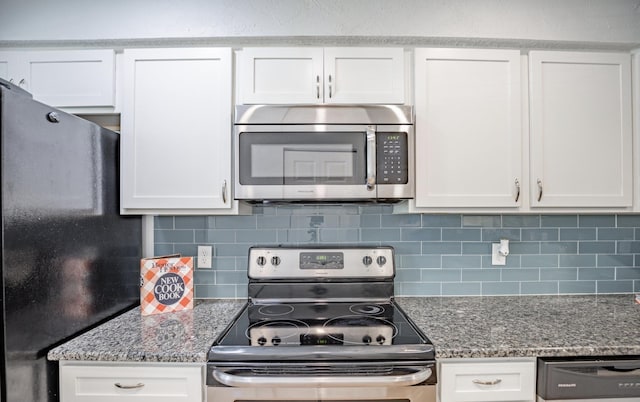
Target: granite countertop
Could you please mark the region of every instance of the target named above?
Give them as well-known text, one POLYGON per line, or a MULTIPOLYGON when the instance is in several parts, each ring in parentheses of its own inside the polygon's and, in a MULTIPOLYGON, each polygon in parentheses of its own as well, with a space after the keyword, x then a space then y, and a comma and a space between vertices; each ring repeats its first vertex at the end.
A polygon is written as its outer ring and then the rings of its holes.
POLYGON ((640 304, 634 303, 634 294, 621 295, 575 296, 517 296, 430 298, 399 298, 398 303, 432 341, 436 350, 436 357, 442 358, 459 357, 498 357, 608 355, 619 355, 640 354, 640 304))
MULTIPOLYGON (((640 354, 640 304, 635 304, 633 295, 563 296, 419 297, 401 297, 396 299, 398 303, 432 341, 438 358, 465 357, 512 357, 640 354)), ((244 304, 246 300, 202 300, 197 302, 193 310, 141 317, 139 308, 135 308, 92 330, 50 351, 47 357, 51 360, 63 360, 153 362, 206 362, 208 350, 216 337, 227 325, 244 304)))
POLYGON ((208 350, 216 337, 228 324, 247 300, 208 300, 196 302, 193 310, 145 316, 141 316, 139 306, 51 350, 47 356, 49 360, 116 361, 125 362, 206 362, 208 350))

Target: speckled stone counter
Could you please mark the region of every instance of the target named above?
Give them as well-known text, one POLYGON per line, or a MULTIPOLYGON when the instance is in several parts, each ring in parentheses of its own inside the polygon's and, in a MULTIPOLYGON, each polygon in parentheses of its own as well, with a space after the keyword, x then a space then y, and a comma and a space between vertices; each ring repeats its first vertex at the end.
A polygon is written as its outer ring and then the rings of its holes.
MULTIPOLYGON (((640 305, 634 303, 633 295, 589 296, 448 297, 442 298, 402 297, 397 299, 398 303, 434 343, 437 358, 468 357, 512 357, 640 354, 640 305)), ((196 302, 195 310, 142 317, 136 308, 52 350, 48 355, 49 360, 184 362, 206 362, 207 351, 217 336, 240 309, 246 300, 209 300, 196 302)))
POLYGON ((640 355, 640 305, 634 303, 634 295, 564 296, 416 298, 398 298, 398 303, 432 341, 436 350, 436 356, 440 358, 461 357, 511 357, 544 356, 611 355, 640 355))
POLYGON ((142 317, 137 307, 50 351, 47 356, 49 360, 117 361, 138 362, 206 362, 208 350, 217 335, 224 329, 234 316, 246 302, 245 300, 213 300, 209 301, 197 301, 193 310, 161 314, 142 317))

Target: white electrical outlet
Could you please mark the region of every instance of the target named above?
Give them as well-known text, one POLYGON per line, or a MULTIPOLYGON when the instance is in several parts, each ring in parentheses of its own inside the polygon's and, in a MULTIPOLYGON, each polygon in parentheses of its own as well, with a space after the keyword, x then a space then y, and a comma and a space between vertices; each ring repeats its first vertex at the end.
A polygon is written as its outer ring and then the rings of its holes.
POLYGON ((212 246, 198 246, 197 265, 198 268, 212 268, 212 246))
POLYGON ((500 243, 496 243, 492 244, 492 265, 506 265, 506 257, 504 254, 500 253, 500 249, 501 245, 500 243))

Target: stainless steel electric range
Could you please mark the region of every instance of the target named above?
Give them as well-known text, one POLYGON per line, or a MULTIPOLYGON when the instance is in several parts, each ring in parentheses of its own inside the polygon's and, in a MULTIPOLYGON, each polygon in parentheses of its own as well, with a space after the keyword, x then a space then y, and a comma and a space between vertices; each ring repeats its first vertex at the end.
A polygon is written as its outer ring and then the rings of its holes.
POLYGON ((248 302, 214 343, 208 354, 207 377, 207 402, 258 401, 341 401, 434 402, 436 375, 434 346, 394 301, 394 250, 390 247, 360 247, 254 247, 249 250, 248 273, 248 302))

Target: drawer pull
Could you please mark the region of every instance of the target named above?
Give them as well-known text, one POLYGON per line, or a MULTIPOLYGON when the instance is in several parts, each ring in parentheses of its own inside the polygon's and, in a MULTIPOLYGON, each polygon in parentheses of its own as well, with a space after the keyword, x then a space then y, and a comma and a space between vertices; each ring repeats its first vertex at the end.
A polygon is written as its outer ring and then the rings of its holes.
POLYGON ((144 387, 145 384, 143 383, 138 383, 134 385, 127 385, 119 383, 115 383, 114 385, 118 388, 123 389, 138 389, 144 387))
POLYGON ((472 382, 477 385, 490 386, 499 384, 502 380, 501 379, 489 380, 482 380, 474 379, 472 382))

